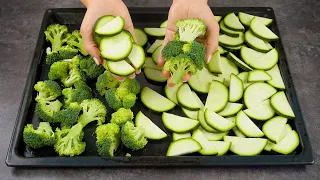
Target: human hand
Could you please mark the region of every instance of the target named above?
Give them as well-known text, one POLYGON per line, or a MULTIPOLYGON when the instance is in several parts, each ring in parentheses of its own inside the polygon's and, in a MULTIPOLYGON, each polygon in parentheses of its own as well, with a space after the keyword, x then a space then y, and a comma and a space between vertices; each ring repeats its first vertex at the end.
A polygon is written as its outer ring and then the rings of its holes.
MULTIPOLYGON (((129 12, 126 6, 122 0, 80 0, 87 8, 87 10, 81 25, 80 31, 84 40, 84 44, 85 48, 88 52, 94 59, 97 65, 101 64, 105 65, 106 61, 100 55, 100 51, 98 46, 95 42, 93 38, 94 28, 95 23, 97 19, 104 15, 109 15, 120 16, 124 19, 125 23, 124 29, 128 30, 132 35, 135 40, 134 27, 129 12)), ((124 77, 113 75, 115 77, 120 80, 124 80, 124 77)), ((135 78, 135 73, 134 73, 130 75, 129 74, 129 78, 135 78)), ((137 69, 136 73, 139 73, 141 71, 137 69)))
MULTIPOLYGON (((169 11, 167 29, 166 34, 162 48, 170 41, 174 40, 174 34, 176 31, 176 21, 188 18, 198 18, 202 20, 207 26, 207 32, 205 38, 198 38, 198 41, 203 42, 206 48, 206 63, 208 63, 211 58, 211 56, 217 48, 218 46, 219 26, 210 8, 207 4, 207 0, 173 0, 173 3, 169 11)), ((163 69, 162 73, 164 77, 168 78, 167 82, 168 86, 173 86, 176 85, 170 82, 171 78, 170 79, 171 73, 164 70, 163 69)), ((164 67, 165 60, 160 56, 158 60, 158 66, 164 67)), ((183 77, 183 81, 186 82, 190 79, 192 73, 188 73, 183 77)))

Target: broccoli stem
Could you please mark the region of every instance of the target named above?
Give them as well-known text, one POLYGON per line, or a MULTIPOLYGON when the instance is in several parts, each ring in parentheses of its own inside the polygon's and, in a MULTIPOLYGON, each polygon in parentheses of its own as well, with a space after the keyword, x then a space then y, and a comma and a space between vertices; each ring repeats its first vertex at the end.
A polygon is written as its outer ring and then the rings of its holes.
POLYGON ((84 127, 91 122, 95 120, 93 119, 92 118, 87 116, 88 115, 82 114, 79 119, 78 122, 82 124, 84 127))
POLYGON ((172 73, 171 83, 175 84, 179 84, 183 78, 186 73, 187 75, 188 71, 185 69, 189 69, 187 67, 183 66, 178 66, 176 70, 172 73))

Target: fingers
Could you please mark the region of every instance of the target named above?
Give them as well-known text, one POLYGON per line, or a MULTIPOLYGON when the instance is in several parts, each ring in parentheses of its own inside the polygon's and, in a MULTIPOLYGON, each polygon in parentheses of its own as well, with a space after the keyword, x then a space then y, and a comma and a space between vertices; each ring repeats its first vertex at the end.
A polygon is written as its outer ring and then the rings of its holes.
MULTIPOLYGON (((164 41, 162 45, 161 50, 162 52, 162 50, 168 42, 174 40, 174 32, 176 32, 171 30, 173 29, 169 29, 167 26, 166 35, 164 39, 164 41)), ((157 62, 158 67, 163 67, 165 62, 165 60, 162 56, 161 53, 158 58, 158 64, 157 62)))
POLYGON ((207 32, 206 47, 207 52, 206 53, 206 61, 208 64, 210 60, 212 55, 217 48, 218 46, 219 28, 219 26, 217 22, 215 21, 211 21, 215 23, 207 23, 209 24, 207 28, 207 32))

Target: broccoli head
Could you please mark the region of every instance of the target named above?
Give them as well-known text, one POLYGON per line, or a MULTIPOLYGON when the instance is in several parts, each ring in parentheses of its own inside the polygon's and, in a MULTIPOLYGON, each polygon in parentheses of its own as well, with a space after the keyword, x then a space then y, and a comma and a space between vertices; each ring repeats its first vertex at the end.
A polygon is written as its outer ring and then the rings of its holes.
POLYGON ((96 120, 99 126, 105 122, 105 119, 107 114, 107 110, 104 104, 99 100, 95 98, 92 99, 87 99, 83 101, 82 102, 80 105, 82 109, 82 114, 81 114, 78 122, 85 126, 91 122, 96 120))
POLYGON ((165 46, 162 51, 162 57, 167 60, 171 60, 170 59, 175 57, 178 56, 178 55, 183 53, 183 47, 185 43, 181 41, 177 40, 173 40, 173 41, 168 42, 165 46))
POLYGON ((135 78, 131 79, 130 78, 126 78, 122 83, 121 81, 119 88, 123 88, 128 89, 130 93, 137 94, 141 93, 140 92, 140 85, 139 81, 135 78))
POLYGON ((80 103, 84 100, 93 98, 92 91, 90 87, 84 82, 83 81, 79 81, 74 84, 74 88, 70 87, 71 88, 66 88, 62 90, 62 93, 65 99, 65 104, 68 105, 73 102, 77 102, 80 103))
POLYGON ((55 114, 54 119, 55 117, 55 122, 58 122, 62 124, 62 127, 70 127, 74 124, 77 123, 81 109, 80 105, 76 102, 72 102, 65 108, 55 114))
POLYGON ((203 66, 204 66, 206 55, 206 50, 205 46, 201 43, 197 42, 194 41, 194 42, 184 44, 183 48, 183 52, 192 59, 193 62, 196 66, 198 70, 202 70, 203 66))
POLYGON ((46 146, 51 146, 55 144, 55 136, 53 131, 49 123, 47 122, 40 122, 38 128, 36 129, 35 130, 32 124, 27 124, 24 128, 23 135, 23 139, 26 145, 30 147, 35 149, 40 148, 46 146))
POLYGON ((50 64, 49 65, 53 64, 53 63, 61 60, 62 59, 58 51, 53 51, 52 52, 51 47, 48 47, 46 50, 46 64, 50 64))
POLYGON ((99 155, 103 157, 107 156, 108 157, 113 157, 115 152, 119 146, 121 141, 120 136, 120 129, 118 125, 113 123, 107 123, 109 124, 104 124, 97 127, 95 132, 97 136, 96 144, 97 150, 99 155))
POLYGON ((82 141, 84 133, 82 131, 84 126, 80 123, 77 123, 77 124, 73 126, 70 128, 65 128, 61 130, 57 127, 55 134, 56 139, 56 143, 54 144, 54 148, 57 153, 61 156, 72 156, 79 155, 85 151, 86 143, 82 141))
POLYGON ((68 36, 69 38, 68 30, 67 26, 58 24, 53 24, 49 26, 48 26, 44 33, 45 33, 46 39, 48 42, 49 40, 52 46, 52 51, 58 51, 65 42, 67 42, 68 36))
POLYGON ((57 97, 61 96, 61 88, 57 82, 50 80, 46 80, 44 81, 38 81, 36 85, 34 87, 35 90, 38 91, 37 97, 34 99, 38 102, 42 100, 47 101, 55 100, 57 97))
POLYGON ((59 50, 59 54, 61 58, 61 60, 66 59, 71 59, 75 56, 77 55, 78 51, 79 50, 75 49, 68 45, 64 46, 62 46, 59 50))
POLYGON ((84 57, 80 59, 80 69, 91 79, 97 78, 99 75, 103 73, 105 69, 104 68, 102 65, 97 65, 93 59, 94 58, 90 56, 89 58, 84 58, 84 57))
POLYGON ((104 96, 108 88, 114 88, 118 86, 119 84, 119 80, 118 80, 114 77, 112 75, 109 71, 106 71, 97 78, 96 87, 97 90, 101 96, 104 96))
POLYGON ((122 107, 129 109, 134 106, 135 103, 137 98, 135 94, 130 92, 128 89, 118 87, 120 88, 112 88, 107 90, 105 96, 107 102, 110 108, 117 110, 122 107))
POLYGON ((48 122, 55 122, 55 118, 54 117, 57 112, 59 112, 61 107, 62 107, 62 103, 58 100, 54 100, 56 101, 40 101, 36 104, 35 111, 36 115, 41 119, 48 122))
POLYGON ((128 148, 134 151, 137 150, 144 148, 148 142, 145 136, 144 135, 144 129, 141 127, 135 127, 133 123, 130 121, 128 121, 122 126, 121 131, 121 140, 124 145, 128 148))
POLYGON ((71 35, 67 41, 67 44, 74 47, 77 47, 81 53, 82 54, 87 57, 88 53, 85 49, 84 44, 84 42, 82 38, 81 34, 79 30, 74 30, 71 35))
POLYGON ((177 32, 178 30, 180 41, 189 42, 190 42, 194 41, 197 37, 202 36, 206 34, 206 27, 205 23, 198 18, 187 18, 189 19, 180 20, 176 22, 177 32))
POLYGON ((171 82, 174 84, 176 84, 180 83, 184 75, 185 75, 190 72, 192 73, 190 74, 194 74, 197 72, 197 68, 195 64, 193 62, 191 58, 184 54, 181 54, 176 57, 171 59, 170 60, 165 62, 164 69, 172 74, 171 82))
POLYGON ((61 80, 65 87, 70 87, 74 84, 79 81, 83 81, 84 82, 86 81, 86 77, 84 73, 75 65, 72 63, 70 63, 69 66, 69 72, 67 77, 62 79, 61 80))
POLYGON ((49 70, 48 76, 50 80, 57 80, 66 79, 68 76, 69 67, 69 63, 68 62, 60 61, 58 62, 53 63, 50 67, 50 72, 49 70))
POLYGON ((129 109, 123 108, 121 108, 119 109, 111 115, 111 119, 110 122, 113 123, 114 123, 120 126, 124 125, 127 121, 132 121, 133 117, 133 112, 129 109))

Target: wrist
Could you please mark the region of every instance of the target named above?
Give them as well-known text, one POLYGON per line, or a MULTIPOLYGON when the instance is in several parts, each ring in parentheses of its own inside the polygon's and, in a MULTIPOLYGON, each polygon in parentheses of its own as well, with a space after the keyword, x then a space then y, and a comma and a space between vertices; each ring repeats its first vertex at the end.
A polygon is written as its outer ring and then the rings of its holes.
POLYGON ((96 3, 100 1, 101 2, 107 3, 110 2, 111 3, 115 1, 123 1, 121 0, 80 0, 83 5, 87 8, 93 3, 96 3))

